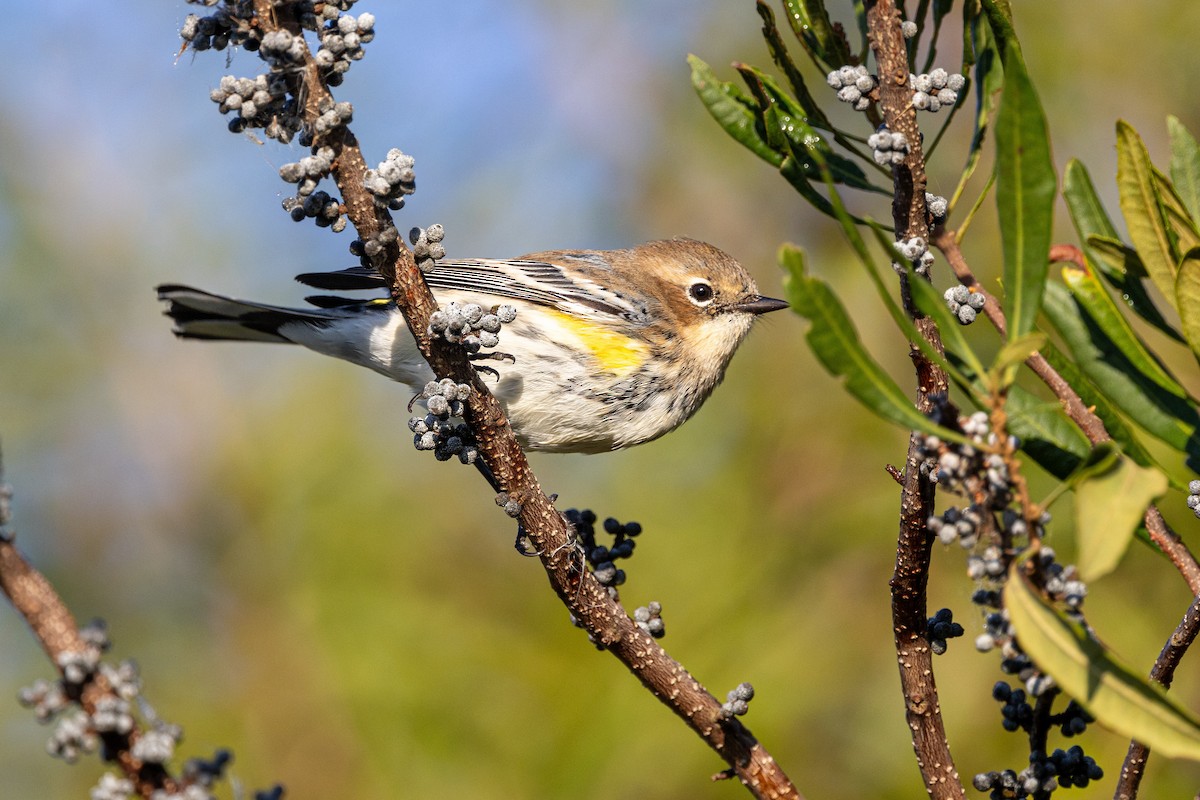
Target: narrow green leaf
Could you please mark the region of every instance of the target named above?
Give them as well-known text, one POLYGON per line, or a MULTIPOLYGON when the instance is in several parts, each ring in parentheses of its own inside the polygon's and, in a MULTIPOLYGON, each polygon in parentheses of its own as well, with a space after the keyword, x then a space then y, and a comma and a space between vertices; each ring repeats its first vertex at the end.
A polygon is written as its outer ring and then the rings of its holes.
POLYGON ((784 9, 793 32, 812 58, 826 70, 832 70, 849 63, 850 58, 849 48, 844 38, 835 29, 825 8, 823 0, 783 0, 784 9))
POLYGON ((1197 230, 1196 225, 1171 181, 1155 167, 1153 171, 1154 185, 1157 192, 1176 247, 1175 252, 1181 257, 1183 253, 1200 245, 1200 234, 1197 230))
POLYGON ((1119 235, 1098 196, 1086 167, 1078 159, 1071 159, 1066 166, 1063 182, 1063 195, 1071 218, 1086 255, 1094 260, 1087 240, 1093 235, 1119 241, 1119 235))
POLYGON ((1200 719, 1168 695, 1162 687, 1151 682, 1123 663, 1077 621, 1068 618, 1043 602, 1024 572, 1027 559, 1017 559, 1013 563, 1004 592, 1005 603, 1020 646, 1066 693, 1085 706, 1100 724, 1126 738, 1135 739, 1166 757, 1200 760, 1200 719))
POLYGON ((1110 464, 1080 482, 1075 489, 1075 507, 1078 542, 1077 566, 1083 579, 1090 582, 1107 574, 1115 568, 1133 539, 1133 534, 1143 518, 1148 505, 1168 490, 1168 479, 1160 470, 1141 467, 1127 457, 1117 456, 1110 464))
POLYGON ((688 60, 692 70, 691 75, 692 83, 701 101, 720 126, 733 138, 761 158, 779 168, 783 161, 783 156, 771 148, 758 128, 754 105, 733 83, 719 81, 709 65, 694 55, 689 55, 688 60))
POLYGON ((991 370, 993 374, 993 380, 998 388, 1006 388, 1011 385, 1015 377, 1016 369, 1031 356, 1046 344, 1047 338, 1045 334, 1035 331, 1018 338, 1007 341, 994 358, 991 370))
POLYGON ((1172 153, 1169 169, 1172 181, 1190 215, 1193 220, 1200 220, 1200 148, 1196 140, 1180 120, 1173 116, 1168 116, 1167 121, 1172 153))
POLYGON ((812 323, 806 337, 814 353, 829 372, 835 376, 844 378, 846 389, 869 409, 884 418, 907 428, 948 437, 956 441, 962 438, 935 424, 917 410, 913 403, 865 350, 852 323, 843 306, 828 284, 807 274, 802 250, 786 243, 779 250, 779 261, 786 273, 785 288, 793 309, 812 323))
POLYGON ((1033 329, 1039 310, 1046 280, 1054 203, 1057 181, 1052 162, 1045 115, 1017 49, 1010 48, 1005 58, 1005 88, 996 122, 997 178, 996 194, 1004 258, 1004 282, 1009 325, 1008 336, 1010 340, 1018 339, 1033 329))
POLYGON ((1078 367, 1114 406, 1149 433, 1188 456, 1188 463, 1194 469, 1200 467, 1200 439, 1197 435, 1200 419, 1196 409, 1190 402, 1166 391, 1147 379, 1131 365, 1063 285, 1052 282, 1047 285, 1044 311, 1062 337, 1078 367))
MULTIPOLYGON (((752 66, 736 62, 734 66, 754 94, 760 109, 760 124, 769 146, 786 156, 790 139, 791 149, 801 151, 819 149, 835 182, 863 190, 891 196, 891 191, 872 184, 857 163, 834 152, 826 140, 811 126, 802 107, 769 76, 752 66), (767 113, 774 106, 775 114, 767 113)), ((821 176, 817 164, 807 164, 805 176, 811 179, 821 176)))
POLYGON ((1010 47, 1019 54, 1019 46, 1013 25, 1012 13, 1009 0, 982 0, 982 7, 996 38, 998 48, 1001 60, 1007 61, 1010 47))
POLYGON ((1181 325, 1185 337, 1194 354, 1200 357, 1200 249, 1192 249, 1187 252, 1180 263, 1175 286, 1175 295, 1181 319, 1181 325))
POLYGON ((756 6, 759 14, 763 21, 763 35, 773 62, 783 71, 803 111, 803 114, 811 124, 826 130, 832 130, 833 126, 813 96, 802 74, 792 59, 777 27, 773 10, 764 0, 757 0, 756 6))
POLYGON ((1174 306, 1174 289, 1176 262, 1175 245, 1167 225, 1164 211, 1154 182, 1154 169, 1144 144, 1134 129, 1123 121, 1118 121, 1117 129, 1118 186, 1122 211, 1132 241, 1152 281, 1174 306))
POLYGON ((1091 446, 1087 439, 1067 416, 1059 403, 1045 401, 1017 385, 1010 387, 1006 404, 1009 431, 1021 441, 1021 450, 1056 478, 1064 479, 1073 472, 1089 453, 1091 446))
POLYGON ((1092 270, 1069 265, 1062 269, 1063 279, 1077 301, 1109 340, 1141 374, 1165 390, 1181 398, 1187 398, 1187 393, 1146 348, 1092 270))
POLYGON ((1093 235, 1087 238, 1087 245, 1090 252, 1089 263, 1094 263, 1107 282, 1115 289, 1129 309, 1165 334, 1184 344, 1184 338, 1164 317, 1146 290, 1143 279, 1147 277, 1146 269, 1136 251, 1117 240, 1093 235))
POLYGON ((970 21, 971 49, 974 66, 974 78, 972 83, 976 96, 976 109, 972 139, 965 164, 950 202, 951 208, 956 206, 979 162, 991 120, 999 101, 1000 93, 1003 87, 1003 73, 997 44, 987 20, 981 16, 976 16, 970 21))

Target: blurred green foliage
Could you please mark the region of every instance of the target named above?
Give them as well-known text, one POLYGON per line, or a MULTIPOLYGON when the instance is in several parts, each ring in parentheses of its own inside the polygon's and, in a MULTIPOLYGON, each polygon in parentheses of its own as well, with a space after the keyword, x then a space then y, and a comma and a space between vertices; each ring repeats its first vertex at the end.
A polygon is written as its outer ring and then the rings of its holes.
MULTIPOLYGON (((742 790, 706 779, 724 765, 616 664, 571 627, 536 563, 512 552, 513 529, 473 472, 415 454, 404 426, 407 393, 366 371, 280 348, 174 342, 149 289, 162 280, 185 280, 239 295, 294 303, 293 272, 347 266, 346 239, 289 222, 275 168, 295 155, 228 135, 206 95, 221 73, 255 70, 245 59, 172 60, 185 5, 141 2, 119 16, 63 1, 44 11, 54 42, 0 31, 16 70, 0 91, 10 109, 0 126, 0 428, 21 544, 81 616, 108 619, 119 656, 137 658, 158 713, 185 726, 184 756, 232 747, 235 775, 251 788, 282 781, 292 797, 725 798, 742 790)), ((768 319, 743 348, 708 406, 683 429, 647 447, 605 456, 535 458, 539 478, 561 501, 645 525, 622 597, 629 606, 662 601, 669 650, 718 696, 745 679, 758 690, 747 723, 809 797, 909 798, 919 793, 898 689, 887 602, 899 491, 882 467, 903 457, 905 436, 852 404, 810 356, 798 318, 768 319)), ((804 243, 814 271, 836 283, 843 298, 872 294, 833 223, 804 208, 772 169, 729 143, 692 94, 685 55, 768 62, 752 6, 718 1, 569 4, 529 0, 482 13, 420 2, 402 13, 375 7, 381 33, 338 96, 356 102, 356 131, 370 153, 398 145, 418 156, 418 189, 400 224, 446 223, 451 255, 509 255, 556 247, 604 247, 681 233, 730 250, 777 294, 776 246, 786 239, 804 243), (434 96, 435 120, 411 113, 412 99, 434 96)), ((1186 2, 1092 4, 1082 26, 1075 5, 1015 1, 1018 28, 1055 137, 1055 165, 1074 155, 1091 165, 1106 204, 1115 209, 1111 120, 1129 118, 1165 164, 1167 110, 1200 130, 1187 94, 1193 45, 1160 30, 1196 30, 1200 9, 1186 2)), ((1149 666, 1188 598, 1154 555, 1136 547, 1121 569, 1142 579, 1106 583, 1089 600, 1090 616, 1133 664, 1149 666)), ((997 705, 978 685, 995 660, 958 643, 938 662, 942 705, 963 775, 1012 763, 1023 743, 999 730, 997 705)), ((82 797, 100 774, 94 758, 68 769, 43 755, 44 730, 12 700, 0 706, 0 769, 6 798, 82 797)), ((0 614, 0 695, 51 672, 34 643, 11 614, 0 614)), ((886 315, 855 314, 860 335, 901 386, 911 385, 906 348, 897 346, 886 315)), ((1196 766, 1152 759, 1143 796, 1182 797, 1200 781, 1196 766)), ((959 551, 936 552, 933 606, 968 607, 959 551)), ((931 190, 949 195, 968 146, 951 132, 932 168, 931 190)), ((1098 732, 1090 750, 1111 775, 1125 750, 1122 738, 1098 732)), ((1180 675, 1172 692, 1195 707, 1200 691, 1195 671, 1180 675)), ((981 216, 976 239, 996 241, 981 216)), ((821 75, 801 66, 819 93, 821 75)))

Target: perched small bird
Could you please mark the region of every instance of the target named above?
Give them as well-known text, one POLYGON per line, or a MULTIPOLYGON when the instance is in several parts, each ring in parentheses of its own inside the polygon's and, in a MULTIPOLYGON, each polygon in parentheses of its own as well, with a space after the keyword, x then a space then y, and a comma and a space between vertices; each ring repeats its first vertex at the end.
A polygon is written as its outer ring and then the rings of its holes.
MULTIPOLYGON (((752 277, 731 257, 714 246, 681 237, 613 251, 547 251, 509 260, 441 259, 424 275, 438 303, 483 323, 482 347, 495 346, 495 320, 510 319, 500 332, 491 390, 506 410, 516 437, 527 450, 593 453, 628 447, 655 439, 679 426, 696 412, 723 377, 727 365, 758 315, 788 307, 786 302, 760 295, 752 277)), ((161 285, 157 290, 179 337, 293 343, 370 368, 419 391, 434 378, 391 298, 360 300, 325 295, 306 298, 313 309, 291 309, 238 300, 179 285, 161 285)), ((338 272, 303 274, 296 279, 321 290, 386 289, 383 279, 371 269, 356 267, 338 272)), ((458 333, 471 333, 459 320, 458 333)), ((467 343, 479 348, 479 337, 467 343)))

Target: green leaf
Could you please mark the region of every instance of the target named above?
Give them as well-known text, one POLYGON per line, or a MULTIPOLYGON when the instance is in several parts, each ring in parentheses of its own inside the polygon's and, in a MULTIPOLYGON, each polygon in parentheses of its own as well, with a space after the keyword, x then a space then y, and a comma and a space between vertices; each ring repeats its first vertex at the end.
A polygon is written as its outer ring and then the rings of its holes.
POLYGON ((1087 439, 1067 416, 1059 403, 1046 401, 1015 385, 1010 387, 1006 404, 1009 432, 1018 437, 1021 443, 1021 450, 1057 478, 1064 479, 1073 472, 1089 453, 1091 446, 1087 439))
POLYGON ((1047 285, 1044 311, 1064 340, 1080 370, 1113 405, 1152 435, 1187 455, 1193 470, 1200 466, 1200 440, 1197 436, 1200 419, 1195 407, 1188 401, 1166 391, 1147 379, 1134 368, 1064 286, 1053 282, 1047 285))
POLYGON ((1027 558, 1014 560, 1004 592, 1005 602, 1019 645, 1043 671, 1052 676, 1060 688, 1083 705, 1100 724, 1126 738, 1134 739, 1169 758, 1200 759, 1200 719, 1176 701, 1160 686, 1151 682, 1123 663, 1077 621, 1069 619, 1042 601, 1025 573, 1027 558))
POLYGON ((1063 195, 1071 218, 1086 255, 1094 261, 1094 255, 1090 250, 1089 237, 1094 235, 1113 240, 1119 240, 1119 235, 1098 196, 1086 167, 1078 159, 1071 159, 1066 166, 1063 182, 1063 195))
POLYGON ((1129 309, 1165 334, 1184 344, 1183 337, 1163 316, 1145 288, 1143 278, 1147 277, 1146 269, 1136 251, 1117 240, 1093 235, 1087 238, 1087 245, 1090 252, 1089 263, 1093 263, 1111 286, 1116 290, 1129 309))
POLYGON ((1172 234, 1167 226, 1164 210, 1155 184, 1154 169, 1144 144, 1134 129, 1123 121, 1118 121, 1117 129, 1118 186, 1122 211, 1132 241, 1152 281, 1174 307, 1175 300, 1174 284, 1177 258, 1172 234))
POLYGON ((1133 534, 1143 518, 1148 505, 1168 490, 1168 479, 1160 470, 1141 467, 1128 458, 1118 455, 1109 463, 1081 481, 1075 488, 1075 506, 1078 543, 1078 568, 1082 578, 1090 582, 1110 573, 1117 565, 1133 538, 1133 534))
MULTIPOLYGON (((1004 78, 997 44, 986 19, 976 15, 971 21, 971 50, 974 63, 974 78, 972 82, 976 96, 976 109, 973 134, 966 161, 950 203, 952 208, 956 206, 979 162, 991 119, 998 104, 1004 78)), ((967 3, 964 8, 969 8, 971 4, 967 3)))
POLYGON ((1179 255, 1200 245, 1200 233, 1174 186, 1167 177, 1154 167, 1153 174, 1155 187, 1172 234, 1175 245, 1175 252, 1179 255))
POLYGON ((1019 55, 1019 46, 1013 25, 1013 19, 1009 0, 982 0, 981 4, 996 38, 998 48, 1001 60, 1007 61, 1010 46, 1019 55))
POLYGON ((1200 220, 1200 146, 1187 128, 1175 116, 1168 116, 1167 121, 1172 153, 1170 167, 1171 179, 1184 205, 1188 210, 1193 220, 1200 220))
POLYGON ((785 286, 788 298, 794 310, 812 323, 806 337, 814 353, 829 372, 835 376, 844 378, 846 389, 869 409, 884 418, 909 429, 914 429, 959 441, 962 437, 935 424, 917 410, 913 403, 867 352, 842 304, 827 283, 807 274, 802 250, 786 243, 779 250, 779 261, 786 273, 785 286))
POLYGON ((691 75, 692 83, 702 102, 716 121, 729 135, 761 158, 779 168, 784 158, 770 146, 758 128, 754 104, 735 84, 718 80, 709 65, 694 55, 689 55, 688 60, 692 70, 691 75))
MULTIPOLYGON (((855 162, 834 152, 828 143, 811 125, 797 101, 780 88, 771 77, 752 66, 735 62, 734 66, 758 101, 761 129, 765 132, 768 145, 786 157, 792 151, 819 150, 835 182, 863 190, 891 196, 891 192, 869 182, 860 166, 855 162), (773 109, 775 114, 767 113, 773 109)), ((820 177, 820 169, 815 163, 803 164, 807 179, 820 177)))
POLYGON ((783 0, 783 5, 793 32, 812 58, 827 71, 838 68, 850 62, 849 48, 845 40, 835 29, 825 8, 823 0, 783 0))
POLYGON ((1141 374, 1165 390, 1182 398, 1187 398, 1187 393, 1148 350, 1129 324, 1092 270, 1070 265, 1062 269, 1063 279, 1077 301, 1109 340, 1141 374))
POLYGON ((997 388, 1006 388, 1011 385, 1015 377, 1016 369, 1031 356, 1046 344, 1047 338, 1045 334, 1040 332, 1032 332, 1021 337, 1007 341, 994 358, 991 371, 997 388))
POLYGON ((1057 184, 1052 161, 1045 117, 1035 91, 1027 76, 1019 52, 1013 47, 1005 58, 1005 88, 996 122, 997 178, 996 195, 1004 258, 1004 283, 1008 313, 1008 339, 1015 340, 1030 332, 1036 321, 1046 280, 1052 224, 1053 207, 1057 184))
POLYGON ((1175 295, 1180 315, 1183 333, 1194 354, 1200 357, 1200 249, 1192 249, 1187 252, 1180 263, 1175 286, 1175 295))
POLYGON ((782 70, 792 88, 799 104, 803 110, 803 114, 812 125, 831 131, 833 126, 813 96, 802 74, 791 58, 776 24, 774 13, 769 5, 763 0, 757 0, 756 6, 759 14, 763 21, 763 35, 773 62, 782 70))

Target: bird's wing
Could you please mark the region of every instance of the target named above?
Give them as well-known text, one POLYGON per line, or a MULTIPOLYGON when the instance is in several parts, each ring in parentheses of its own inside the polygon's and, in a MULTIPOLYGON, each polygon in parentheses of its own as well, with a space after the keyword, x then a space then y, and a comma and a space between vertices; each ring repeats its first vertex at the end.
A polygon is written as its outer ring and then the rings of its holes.
MULTIPOLYGON (((439 289, 459 292, 487 294, 500 300, 513 299, 533 303, 584 316, 607 316, 632 321, 643 320, 649 315, 645 305, 552 262, 527 259, 502 260, 494 259, 446 259, 438 262, 424 277, 436 296, 439 289)), ((307 273, 297 276, 298 281, 312 287, 328 290, 386 289, 384 278, 370 268, 359 266, 335 272, 307 273)))

